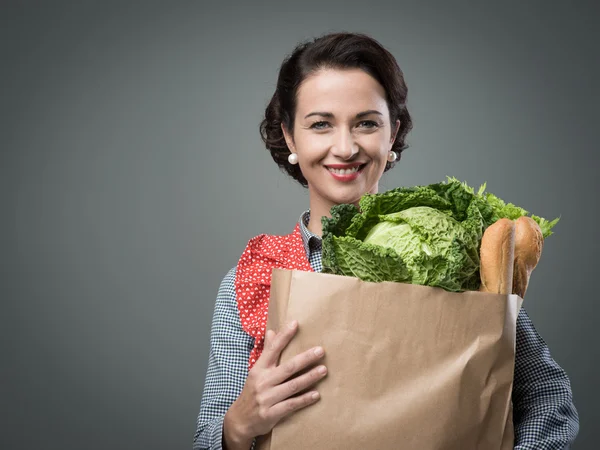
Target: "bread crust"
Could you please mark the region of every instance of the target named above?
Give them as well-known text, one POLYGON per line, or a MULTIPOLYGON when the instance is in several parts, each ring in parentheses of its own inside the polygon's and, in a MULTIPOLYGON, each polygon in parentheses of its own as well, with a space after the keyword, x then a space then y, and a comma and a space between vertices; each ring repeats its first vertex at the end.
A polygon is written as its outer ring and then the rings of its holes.
POLYGON ((503 218, 497 221, 486 229, 482 238, 480 250, 480 259, 481 291, 502 294, 511 294, 513 290, 514 258, 515 250, 515 236, 516 226, 515 222, 509 219, 503 218))
POLYGON ((513 275, 513 289, 512 293, 516 294, 523 298, 527 289, 531 273, 538 263, 541 256, 544 241, 543 234, 538 224, 532 219, 526 216, 522 216, 515 221, 515 247, 513 275))

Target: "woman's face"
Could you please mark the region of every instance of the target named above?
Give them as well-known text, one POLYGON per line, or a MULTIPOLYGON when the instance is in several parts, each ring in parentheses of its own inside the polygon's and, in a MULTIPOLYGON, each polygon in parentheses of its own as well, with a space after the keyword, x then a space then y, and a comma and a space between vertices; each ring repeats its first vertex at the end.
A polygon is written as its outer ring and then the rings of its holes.
POLYGON ((286 140, 291 151, 297 154, 300 168, 308 183, 311 210, 317 209, 323 214, 327 214, 331 206, 342 203, 356 203, 364 193, 377 193, 379 180, 382 175, 400 123, 399 120, 391 127, 384 89, 372 76, 359 69, 344 70, 324 69, 309 77, 300 85, 297 95, 297 105, 293 137, 282 127, 286 140))

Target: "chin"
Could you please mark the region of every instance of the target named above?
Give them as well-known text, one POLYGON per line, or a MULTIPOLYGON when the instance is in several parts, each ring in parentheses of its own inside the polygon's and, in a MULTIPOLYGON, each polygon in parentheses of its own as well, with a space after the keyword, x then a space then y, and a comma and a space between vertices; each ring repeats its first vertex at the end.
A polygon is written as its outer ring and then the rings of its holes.
POLYGON ((333 203, 338 204, 354 204, 358 206, 359 201, 362 196, 366 192, 361 191, 340 195, 335 197, 331 199, 333 203))

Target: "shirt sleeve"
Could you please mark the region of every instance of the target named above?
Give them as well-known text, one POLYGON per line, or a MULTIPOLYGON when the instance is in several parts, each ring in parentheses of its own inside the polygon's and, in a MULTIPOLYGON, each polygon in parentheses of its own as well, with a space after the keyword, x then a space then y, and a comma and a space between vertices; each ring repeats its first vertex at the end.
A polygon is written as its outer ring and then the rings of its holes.
POLYGON ((517 319, 515 369, 512 399, 515 434, 515 450, 533 450, 568 449, 577 436, 579 429, 578 413, 573 403, 570 381, 565 372, 551 356, 548 347, 536 330, 526 311, 522 307, 517 319))
POLYGON ((193 444, 193 450, 213 450, 222 449, 222 440, 223 422, 225 414, 233 402, 237 399, 241 392, 248 374, 248 361, 254 342, 253 338, 243 330, 238 313, 235 290, 235 267, 227 273, 220 286, 217 297, 212 322, 208 365, 193 444))

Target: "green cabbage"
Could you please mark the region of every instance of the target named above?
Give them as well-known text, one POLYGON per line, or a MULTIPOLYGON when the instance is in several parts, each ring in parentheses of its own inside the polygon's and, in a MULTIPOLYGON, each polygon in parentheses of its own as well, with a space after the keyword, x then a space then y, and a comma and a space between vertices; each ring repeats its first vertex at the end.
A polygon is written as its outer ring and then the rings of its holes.
MULTIPOLYGON (((331 218, 323 217, 323 272, 356 277, 366 281, 391 281, 441 287, 449 291, 479 290, 480 274, 479 250, 484 230, 500 218, 514 219, 530 214, 525 210, 512 204, 507 204, 493 194, 485 192, 485 184, 476 192, 466 184, 449 176, 447 181, 430 185, 394 189, 384 193, 363 195, 359 203, 359 208, 349 204, 336 205, 331 210, 331 218)), ((549 221, 534 215, 530 215, 540 226, 544 237, 550 236, 559 218, 549 221)))

